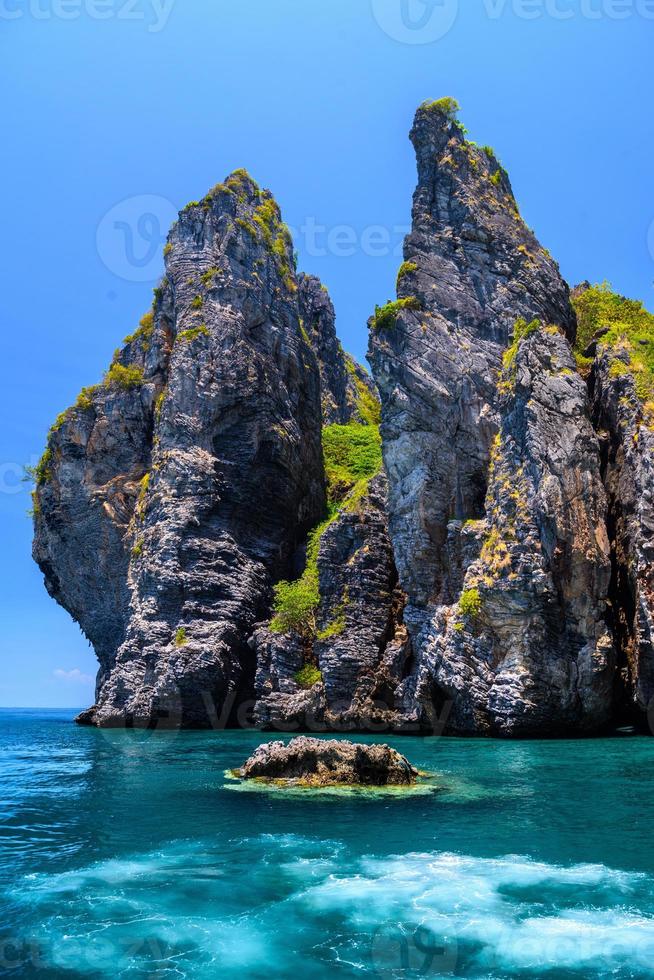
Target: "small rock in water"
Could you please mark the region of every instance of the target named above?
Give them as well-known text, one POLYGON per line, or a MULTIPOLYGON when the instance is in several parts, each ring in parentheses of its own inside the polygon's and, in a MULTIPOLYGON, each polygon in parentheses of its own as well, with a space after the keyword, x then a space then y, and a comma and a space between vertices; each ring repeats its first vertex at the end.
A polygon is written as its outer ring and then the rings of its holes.
POLYGON ((260 778, 293 781, 316 787, 338 785, 385 786, 389 785, 406 786, 415 784, 418 772, 405 757, 387 745, 368 745, 336 740, 326 740, 308 737, 299 737, 286 744, 280 741, 270 742, 259 746, 238 772, 243 779, 260 778))

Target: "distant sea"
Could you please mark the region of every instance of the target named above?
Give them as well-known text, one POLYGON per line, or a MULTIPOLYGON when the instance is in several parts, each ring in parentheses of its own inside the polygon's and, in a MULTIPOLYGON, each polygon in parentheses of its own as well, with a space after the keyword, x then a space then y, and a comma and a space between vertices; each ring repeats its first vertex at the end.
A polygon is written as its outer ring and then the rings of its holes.
POLYGON ((654 740, 640 737, 577 741, 515 742, 404 738, 385 738, 423 769, 437 774, 437 792, 330 794, 245 789, 226 775, 261 741, 276 737, 252 732, 178 733, 105 732, 74 726, 70 711, 1 711, 0 719, 0 975, 11 977, 245 978, 310 980, 329 977, 620 978, 654 978, 654 740))

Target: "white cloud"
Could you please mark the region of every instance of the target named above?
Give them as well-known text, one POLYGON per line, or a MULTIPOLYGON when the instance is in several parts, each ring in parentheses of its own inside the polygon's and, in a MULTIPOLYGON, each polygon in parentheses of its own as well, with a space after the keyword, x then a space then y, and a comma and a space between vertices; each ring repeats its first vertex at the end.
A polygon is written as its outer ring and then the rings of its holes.
POLYGON ((70 670, 56 669, 53 672, 54 677, 67 683, 84 684, 89 684, 93 683, 94 678, 76 668, 70 670))

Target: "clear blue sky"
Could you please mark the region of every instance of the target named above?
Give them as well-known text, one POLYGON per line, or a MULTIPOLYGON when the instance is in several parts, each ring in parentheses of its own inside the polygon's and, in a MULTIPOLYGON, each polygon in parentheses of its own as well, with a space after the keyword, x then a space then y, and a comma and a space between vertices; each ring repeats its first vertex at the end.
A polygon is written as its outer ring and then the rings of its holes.
POLYGON ((160 260, 149 261, 151 245, 160 255, 160 225, 236 167, 244 166, 275 193, 289 225, 299 230, 300 267, 320 275, 333 293, 343 344, 362 359, 366 345, 366 321, 375 304, 393 295, 399 240, 408 221, 416 168, 407 135, 416 106, 426 98, 455 95, 472 139, 493 145, 509 171, 524 217, 556 257, 568 281, 609 279, 618 289, 653 306, 654 252, 652 163, 654 136, 651 54, 654 37, 654 2, 645 0, 458 0, 392 0, 129 0, 0 0, 2 251, 3 362, 0 503, 3 551, 0 573, 0 705, 71 706, 91 704, 95 658, 76 627, 47 595, 31 556, 28 488, 17 485, 17 468, 41 455, 48 426, 85 385, 99 380, 119 342, 149 306, 160 260))

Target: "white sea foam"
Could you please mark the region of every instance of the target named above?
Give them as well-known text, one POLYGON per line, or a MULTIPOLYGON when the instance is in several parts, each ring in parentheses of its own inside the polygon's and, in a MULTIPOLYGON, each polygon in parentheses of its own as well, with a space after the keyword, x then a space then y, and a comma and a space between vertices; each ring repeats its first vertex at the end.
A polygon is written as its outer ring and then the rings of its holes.
POLYGON ((226 976, 286 975, 302 970, 304 979, 323 975, 335 961, 354 973, 387 977, 444 975, 448 973, 477 978, 518 975, 539 978, 562 971, 581 978, 654 976, 654 882, 651 877, 594 865, 559 866, 515 856, 493 859, 433 852, 353 859, 342 843, 291 834, 265 835, 234 840, 232 853, 207 843, 186 841, 128 860, 104 861, 64 875, 37 875, 24 880, 20 900, 39 910, 51 965, 63 969, 80 962, 105 977, 139 964, 156 964, 160 976, 226 976))
POLYGON ((396 934, 396 944, 424 946, 434 946, 467 967, 463 975, 482 976, 477 970, 534 970, 534 976, 553 968, 578 970, 582 976, 629 975, 635 968, 640 976, 654 976, 654 905, 653 882, 647 876, 612 870, 601 865, 582 865, 564 868, 513 856, 501 859, 486 859, 447 854, 416 853, 384 859, 363 859, 357 875, 333 876, 304 892, 305 901, 323 914, 341 912, 355 930, 387 930, 387 938, 399 923, 404 934, 396 934))

